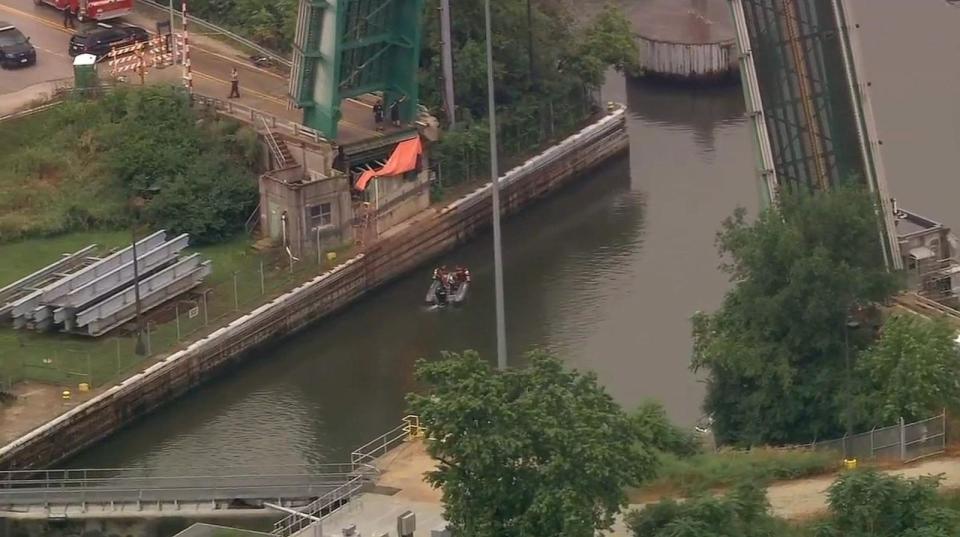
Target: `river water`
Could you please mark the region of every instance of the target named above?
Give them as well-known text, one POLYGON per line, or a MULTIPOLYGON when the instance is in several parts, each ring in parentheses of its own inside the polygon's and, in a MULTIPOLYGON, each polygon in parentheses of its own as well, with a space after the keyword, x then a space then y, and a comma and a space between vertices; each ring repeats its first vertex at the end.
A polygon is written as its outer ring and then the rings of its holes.
MULTIPOLYGON (((554 351, 573 367, 594 371, 613 396, 628 409, 648 397, 662 401, 675 421, 690 425, 699 417, 703 388, 688 368, 691 347, 689 317, 695 310, 716 308, 728 283, 718 271, 713 239, 720 221, 741 204, 755 213, 758 197, 753 170, 755 160, 739 88, 680 90, 625 82, 612 75, 603 98, 628 102, 631 155, 609 163, 570 187, 504 223, 505 278, 509 351, 513 364, 534 345, 554 351)), ((486 235, 444 257, 444 262, 470 266, 475 280, 468 303, 457 311, 429 312, 419 307, 431 273, 429 266, 374 293, 342 313, 263 351, 222 378, 171 404, 72 461, 76 466, 279 464, 343 460, 352 448, 393 426, 403 414, 405 393, 417 389, 411 372, 418 357, 436 358, 442 350, 475 349, 492 359, 495 351, 490 236, 486 235)), ((960 151, 960 68, 960 11, 938 0, 854 0, 853 5, 864 28, 863 40, 891 186, 903 205, 957 226, 960 185, 950 159, 960 151)))

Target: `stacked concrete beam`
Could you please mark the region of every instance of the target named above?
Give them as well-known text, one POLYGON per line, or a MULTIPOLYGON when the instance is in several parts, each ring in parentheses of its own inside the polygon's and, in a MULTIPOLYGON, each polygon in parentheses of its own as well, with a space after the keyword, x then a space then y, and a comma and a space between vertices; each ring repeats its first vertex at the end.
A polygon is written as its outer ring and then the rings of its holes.
POLYGON ((88 256, 95 250, 97 245, 93 244, 71 254, 66 254, 59 260, 5 287, 0 290, 0 321, 8 320, 12 313, 14 307, 14 303, 28 295, 39 291, 39 286, 52 277, 63 277, 88 260, 99 260, 88 256))
MULTIPOLYGON (((145 312, 198 285, 211 273, 211 261, 202 261, 197 253, 190 256, 144 280, 139 283, 141 311, 145 312)), ((133 286, 76 314, 76 328, 86 328, 90 336, 99 336, 120 325, 135 318, 136 314, 136 290, 133 286)))
MULTIPOLYGON (((133 260, 133 254, 132 247, 128 247, 103 259, 96 263, 56 281, 20 299, 13 303, 12 313, 15 328, 21 328, 27 326, 30 322, 38 323, 41 328, 48 326, 52 320, 51 316, 52 310, 49 305, 74 290, 100 277, 133 260)), ((165 232, 161 230, 137 242, 137 247, 146 250, 152 249, 161 244, 165 241, 165 232)))
POLYGON ((138 276, 142 311, 147 311, 200 284, 211 271, 210 262, 201 260, 196 253, 180 260, 180 254, 189 244, 189 235, 183 234, 168 241, 165 232, 161 230, 136 242, 137 257, 134 261, 133 247, 127 247, 103 259, 84 257, 94 249, 93 245, 52 264, 17 282, 0 290, 0 317, 12 318, 15 328, 30 327, 41 331, 56 325, 68 332, 98 336, 136 317, 135 271, 138 276))
MULTIPOLYGON (((77 311, 133 283, 135 270, 134 263, 130 261, 103 275, 73 290, 50 305, 57 307, 53 311, 53 323, 64 323, 68 331, 73 328, 73 322, 77 311)), ((174 261, 183 249, 189 245, 189 237, 186 233, 172 239, 138 256, 136 269, 142 277, 174 261)))

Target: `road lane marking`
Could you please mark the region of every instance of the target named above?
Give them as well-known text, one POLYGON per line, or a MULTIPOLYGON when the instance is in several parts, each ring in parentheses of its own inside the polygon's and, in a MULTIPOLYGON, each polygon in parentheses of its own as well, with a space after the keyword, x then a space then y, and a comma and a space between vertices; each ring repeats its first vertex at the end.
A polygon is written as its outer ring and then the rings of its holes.
POLYGON ((64 33, 73 34, 73 32, 68 31, 68 29, 62 27, 62 25, 58 25, 48 19, 43 18, 0 3, 0 9, 14 14, 22 16, 64 33))
MULTIPOLYGON (((63 33, 71 35, 75 33, 68 30, 47 19, 20 10, 0 3, 0 10, 19 15, 37 22, 63 33)), ((269 102, 286 106, 287 100, 247 88, 243 91, 245 91, 269 102)), ((369 133, 376 137, 383 137, 384 133, 369 129, 346 119, 341 118, 342 123, 369 133)), ((230 82, 198 70, 193 70, 194 75, 226 85, 230 85, 230 82)), ((242 63, 237 60, 197 47, 214 56, 236 63, 242 63)), ((256 70, 278 78, 284 78, 259 68, 243 64, 246 68, 256 70)), ((372 106, 350 97, 349 101, 370 108, 372 106)), ((60 54, 48 51, 53 54, 60 54)))

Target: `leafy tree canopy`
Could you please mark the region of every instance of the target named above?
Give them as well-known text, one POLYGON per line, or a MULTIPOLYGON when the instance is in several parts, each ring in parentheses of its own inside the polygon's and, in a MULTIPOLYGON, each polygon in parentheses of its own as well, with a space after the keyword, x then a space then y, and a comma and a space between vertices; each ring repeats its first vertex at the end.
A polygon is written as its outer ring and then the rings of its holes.
POLYGON ((701 452, 702 448, 701 442, 693 430, 681 428, 670 421, 662 404, 654 400, 649 400, 641 404, 630 416, 637 434, 644 443, 664 453, 672 454, 681 457, 688 457, 701 452))
POLYGON ((817 537, 953 537, 960 536, 960 512, 942 507, 936 494, 941 477, 923 477, 911 480, 872 471, 861 471, 844 474, 827 490, 831 518, 817 530, 817 537))
POLYGON ((902 417, 909 421, 925 418, 937 413, 943 408, 960 409, 960 358, 955 341, 956 330, 942 319, 930 320, 914 315, 895 315, 885 322, 879 339, 857 358, 857 378, 862 381, 859 406, 867 420, 879 424, 891 423, 902 417))
MULTIPOLYGON (((849 392, 844 383, 845 326, 849 315, 857 308, 886 300, 898 287, 898 277, 885 271, 877 230, 877 221, 871 196, 853 185, 815 194, 783 194, 780 210, 765 209, 754 222, 748 222, 742 208, 724 222, 716 240, 724 262, 720 267, 730 275, 733 284, 716 313, 696 315, 693 320, 694 349, 693 368, 709 374, 705 408, 714 418, 714 431, 719 442, 747 444, 804 442, 842 433, 842 403, 849 392)), ((850 341, 851 353, 863 344, 859 338, 869 337, 869 330, 860 329, 850 341)))
POLYGON ((429 387, 425 393, 409 395, 411 411, 419 415, 431 438, 427 450, 438 462, 438 468, 427 476, 432 485, 442 487, 445 516, 458 534, 479 537, 542 536, 593 537, 595 531, 609 527, 627 500, 624 489, 653 475, 655 452, 638 440, 628 418, 592 375, 565 370, 560 362, 542 351, 527 354, 528 367, 495 373, 474 351, 462 354, 445 354, 440 362, 418 362, 417 377, 429 387))
POLYGON ((149 199, 142 216, 148 225, 175 233, 189 232, 194 243, 214 242, 227 237, 238 230, 256 205, 257 189, 253 174, 258 146, 255 132, 236 123, 197 113, 190 105, 189 98, 180 91, 167 87, 150 87, 131 90, 121 90, 98 101, 107 111, 110 121, 94 134, 96 143, 119 188, 129 197, 140 196, 149 199))

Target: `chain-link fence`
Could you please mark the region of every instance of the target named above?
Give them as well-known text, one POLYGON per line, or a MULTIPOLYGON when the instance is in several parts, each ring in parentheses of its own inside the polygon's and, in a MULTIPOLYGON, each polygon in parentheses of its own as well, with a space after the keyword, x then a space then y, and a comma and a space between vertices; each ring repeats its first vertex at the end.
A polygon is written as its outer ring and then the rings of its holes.
POLYGON ((939 415, 906 424, 902 418, 896 425, 875 428, 868 432, 846 436, 842 438, 812 443, 807 446, 819 452, 834 452, 844 457, 867 460, 911 462, 927 456, 944 453, 946 445, 946 414, 942 411, 939 415))
MULTIPOLYGON (((138 353, 136 323, 132 320, 106 337, 97 338, 22 330, 0 329, 0 391, 8 391, 19 381, 30 380, 61 386, 65 389, 78 389, 79 385, 86 384, 85 388, 93 388, 118 381, 144 367, 160 355, 164 355, 262 304, 340 262, 336 256, 318 259, 316 255, 292 261, 283 253, 256 254, 243 249, 230 254, 230 258, 214 256, 214 273, 199 287, 143 314, 141 343, 142 353, 138 353)), ((346 260, 346 252, 340 252, 340 260, 346 260)))

